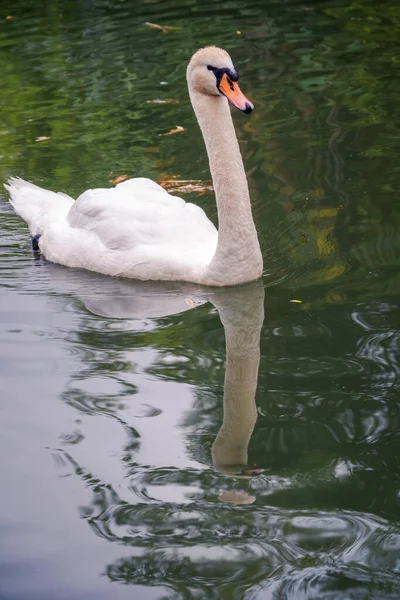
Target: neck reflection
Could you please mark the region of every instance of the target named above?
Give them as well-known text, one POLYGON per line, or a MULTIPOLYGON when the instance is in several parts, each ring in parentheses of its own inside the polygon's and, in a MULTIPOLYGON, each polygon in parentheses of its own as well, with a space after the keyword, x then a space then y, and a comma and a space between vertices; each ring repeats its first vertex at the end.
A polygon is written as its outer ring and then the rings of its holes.
MULTIPOLYGON (((264 291, 262 280, 238 287, 222 288, 206 288, 189 284, 116 280, 95 274, 72 271, 67 284, 81 299, 90 312, 107 318, 134 319, 156 318, 173 315, 196 307, 210 301, 217 310, 225 333, 226 356, 223 401, 223 422, 212 445, 211 454, 214 468, 223 474, 237 478, 247 478, 262 473, 263 469, 253 468, 248 465, 248 448, 257 418, 257 410, 255 400, 260 359, 260 336, 264 318, 264 291)), ((226 490, 220 500, 245 503, 246 498, 239 498, 240 493, 226 490), (229 498, 233 493, 236 498, 229 498)), ((53 275, 61 285, 65 269, 55 267, 53 275)))
MULTIPOLYGON (((255 400, 260 359, 260 336, 264 318, 264 292, 262 281, 251 284, 213 293, 209 298, 217 309, 225 332, 226 352, 226 360, 223 401, 223 421, 212 447, 212 459, 215 469, 229 476, 246 478, 262 473, 262 469, 251 468, 248 464, 248 445, 257 420, 257 410, 255 400)), ((255 497, 242 490, 224 490, 219 497, 220 501, 238 504, 249 504, 255 501, 255 497)))

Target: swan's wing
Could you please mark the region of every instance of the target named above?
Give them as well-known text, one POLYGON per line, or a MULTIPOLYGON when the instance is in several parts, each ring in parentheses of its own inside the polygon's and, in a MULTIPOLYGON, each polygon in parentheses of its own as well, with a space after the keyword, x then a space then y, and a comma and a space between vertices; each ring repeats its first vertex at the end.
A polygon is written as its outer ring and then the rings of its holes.
POLYGON ((152 180, 144 178, 135 178, 119 184, 114 188, 88 190, 79 197, 69 211, 67 221, 72 228, 94 232, 107 249, 128 251, 140 245, 155 246, 161 251, 164 245, 178 249, 190 245, 205 244, 216 237, 216 229, 200 207, 170 194, 152 180))

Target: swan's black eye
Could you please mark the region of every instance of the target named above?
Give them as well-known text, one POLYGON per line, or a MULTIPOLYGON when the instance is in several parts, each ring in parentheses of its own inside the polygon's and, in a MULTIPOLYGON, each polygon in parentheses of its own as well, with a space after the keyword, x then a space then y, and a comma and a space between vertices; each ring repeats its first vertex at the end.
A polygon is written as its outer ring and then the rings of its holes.
POLYGON ((222 76, 226 73, 228 77, 231 81, 231 83, 234 82, 238 81, 238 75, 235 69, 223 68, 218 68, 211 65, 207 65, 207 69, 212 71, 215 74, 217 81, 218 84, 222 78, 222 76))

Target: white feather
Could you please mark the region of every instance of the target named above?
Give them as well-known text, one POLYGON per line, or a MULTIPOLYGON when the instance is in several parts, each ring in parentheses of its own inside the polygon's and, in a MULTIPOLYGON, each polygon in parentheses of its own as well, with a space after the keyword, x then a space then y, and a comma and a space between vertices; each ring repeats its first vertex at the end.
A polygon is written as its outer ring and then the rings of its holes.
POLYGON ((32 236, 40 234, 39 248, 49 261, 72 267, 83 268, 107 274, 141 279, 196 280, 206 268, 215 253, 218 235, 216 230, 201 208, 169 194, 154 181, 144 178, 131 179, 119 184, 114 188, 86 190, 76 201, 64 194, 51 192, 18 178, 11 178, 7 187, 13 208, 27 223, 32 236))

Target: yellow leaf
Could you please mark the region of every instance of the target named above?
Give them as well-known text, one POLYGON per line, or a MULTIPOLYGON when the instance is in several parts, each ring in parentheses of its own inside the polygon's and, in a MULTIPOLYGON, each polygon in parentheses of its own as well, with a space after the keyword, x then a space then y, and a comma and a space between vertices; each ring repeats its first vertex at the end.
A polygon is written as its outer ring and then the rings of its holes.
POLYGON ((296 299, 292 299, 288 302, 293 303, 299 303, 299 304, 303 302, 302 300, 296 299))
POLYGON ((172 129, 168 132, 162 135, 165 135, 163 136, 171 135, 182 132, 186 131, 185 130, 185 128, 178 125, 177 125, 175 129, 172 129))

